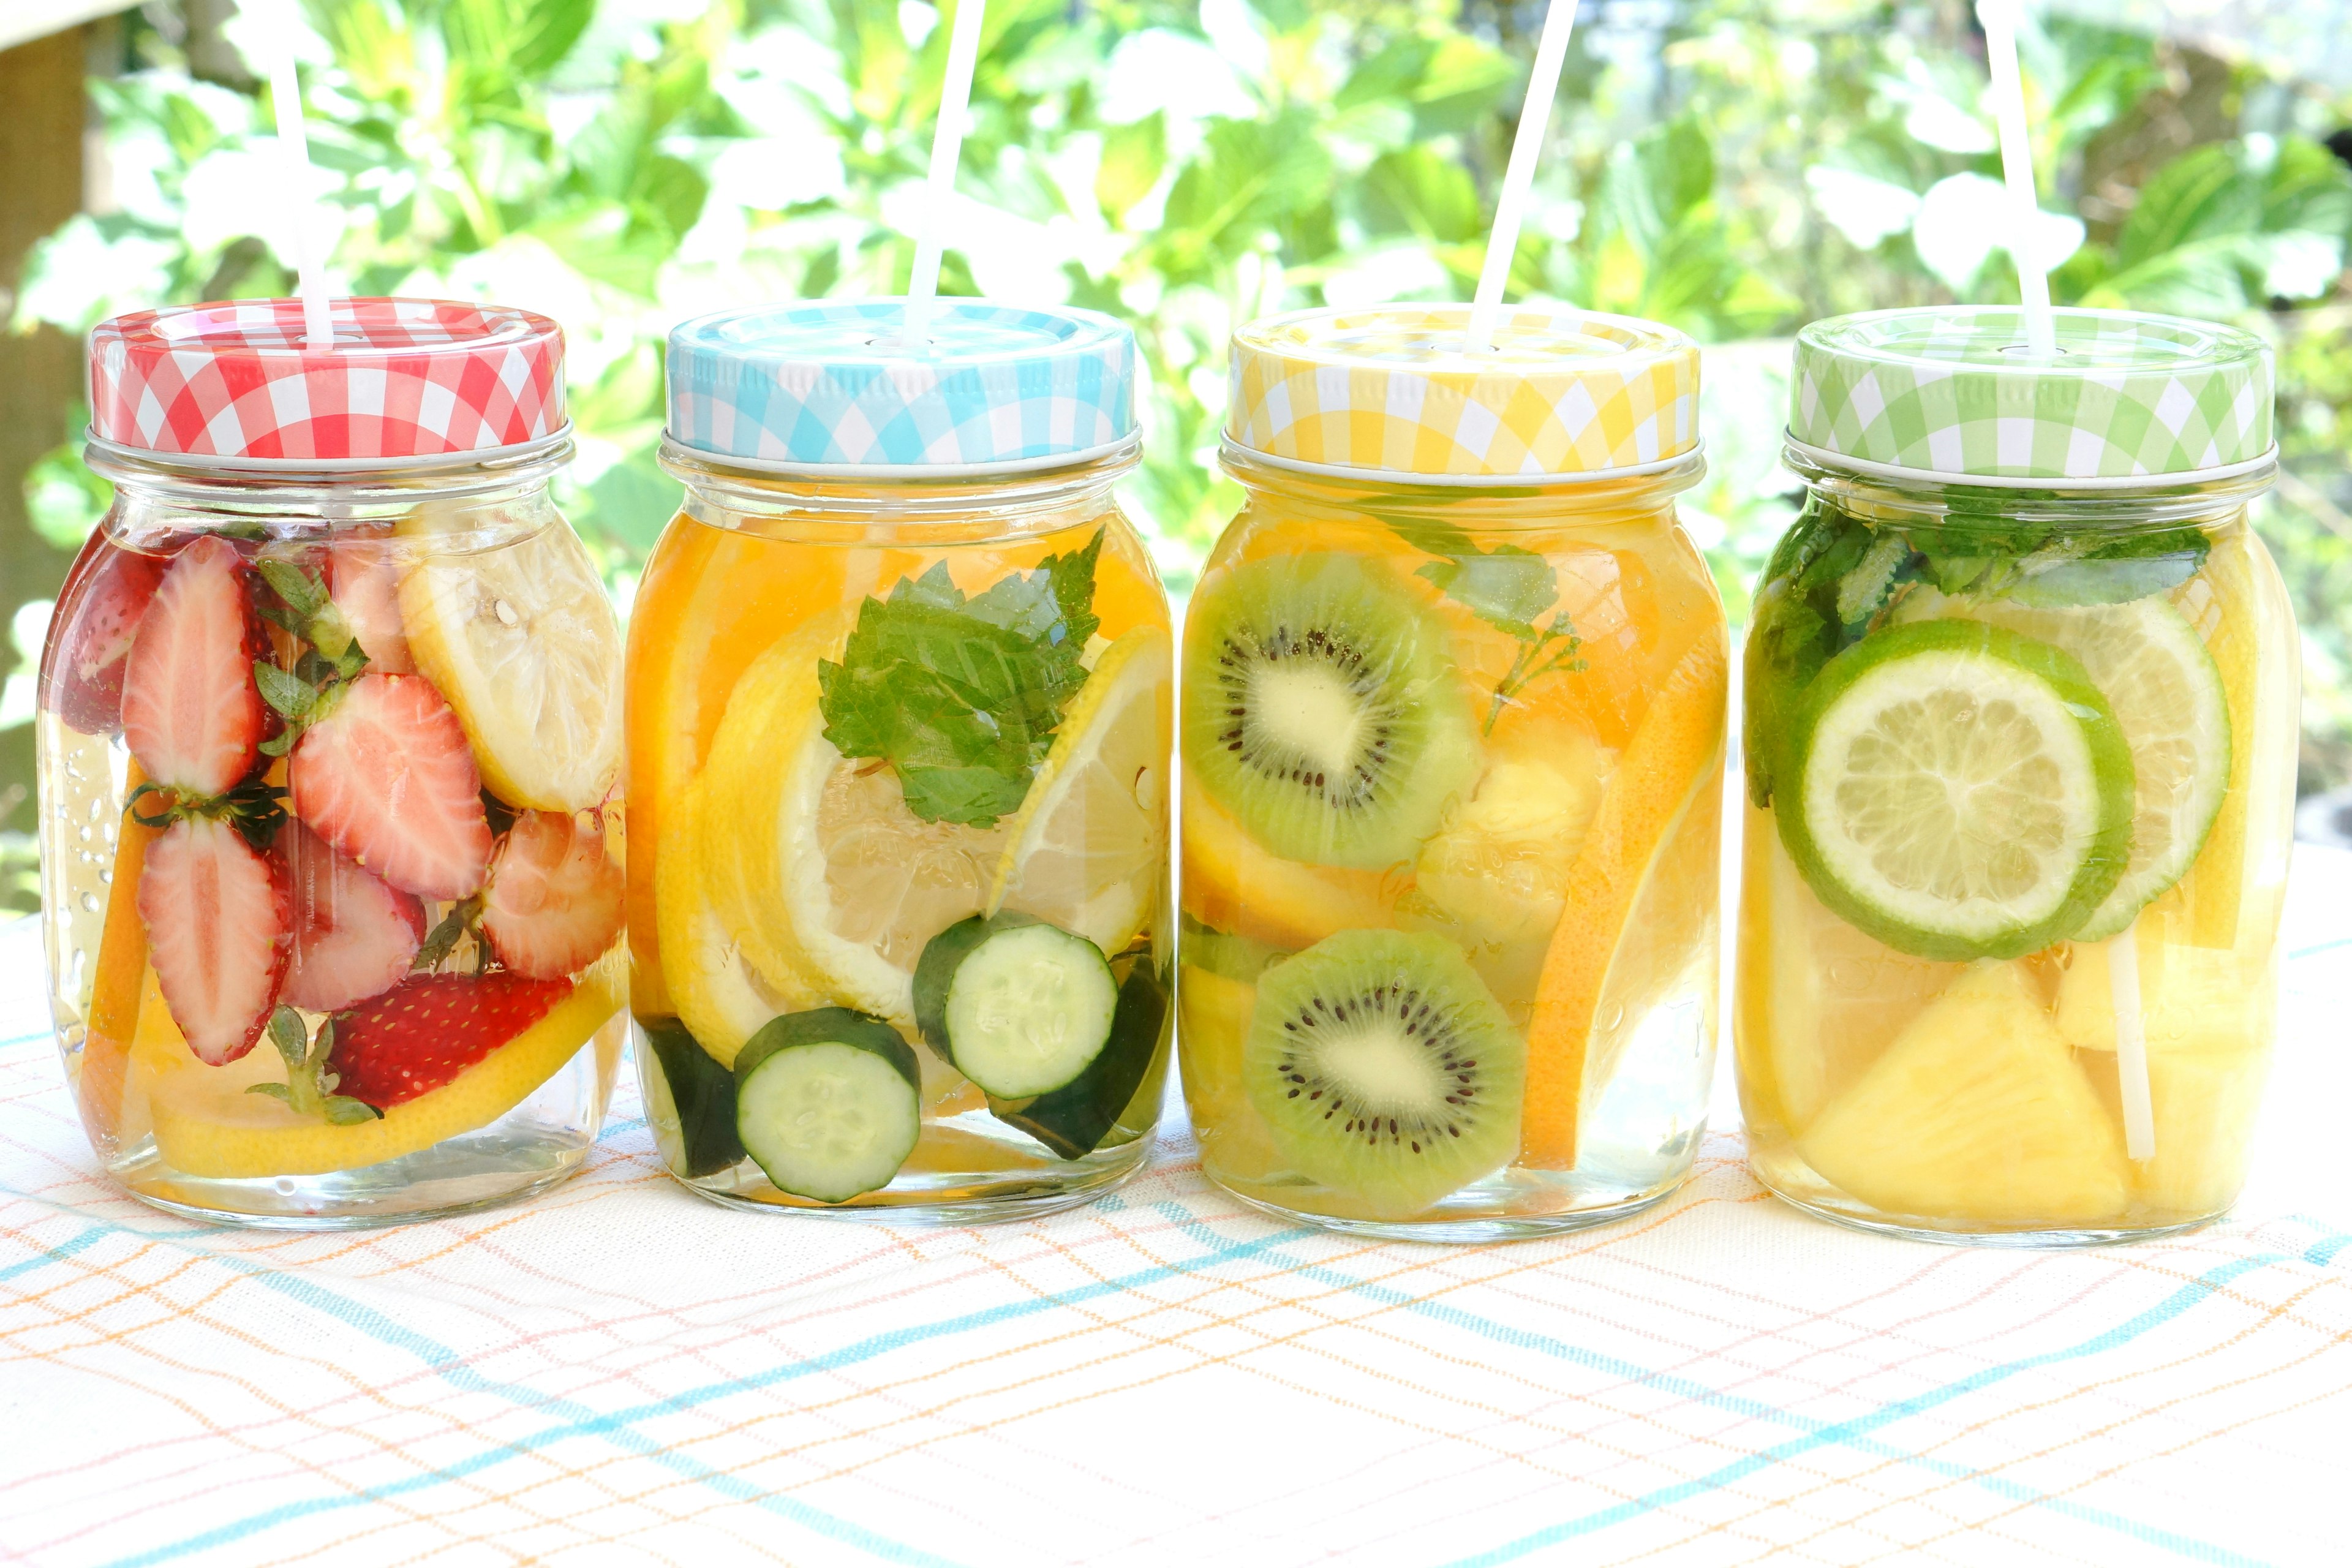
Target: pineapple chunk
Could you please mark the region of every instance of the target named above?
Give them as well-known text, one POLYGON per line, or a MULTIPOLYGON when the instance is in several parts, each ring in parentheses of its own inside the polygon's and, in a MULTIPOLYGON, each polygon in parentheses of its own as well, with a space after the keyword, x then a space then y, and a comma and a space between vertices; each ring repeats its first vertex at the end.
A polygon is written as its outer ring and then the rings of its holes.
POLYGON ((1764 993, 1753 1015, 1767 1033, 1772 1073, 1790 1132, 1801 1133, 1832 1099, 1843 1092, 1962 971, 1958 963, 1927 960, 1899 952, 1851 926, 1821 904, 1783 847, 1772 818, 1750 806, 1747 826, 1749 878, 1763 885, 1766 906, 1761 939, 1766 951, 1742 962, 1764 993))
POLYGON ((1964 1222, 1998 1226, 2088 1225, 2118 1217, 2127 1202, 2126 1169, 2116 1124, 2050 1019, 2032 977, 2019 963, 1979 963, 1966 971, 1910 1023, 1852 1088, 1829 1105, 1798 1142, 1799 1151, 1822 1177, 1884 1212, 1939 1224, 1964 1222))
MULTIPOLYGON (((2137 938, 2144 1038, 2150 1056, 2186 1053, 2228 1054, 2264 1049, 2272 1039, 2277 984, 2268 963, 2245 962, 2231 951, 2163 942, 2143 928, 2137 938)), ((2069 1045, 2084 1051, 2112 1052, 2116 1045, 2107 946, 2102 943, 2074 945, 2058 990, 2056 1026, 2069 1045)))
POLYGON ((1471 796, 1455 807, 1423 847, 1417 865, 1417 889, 1447 918, 1466 927, 1481 943, 1496 945, 1548 939, 1561 917, 1568 875, 1600 802, 1614 758, 1585 732, 1563 727, 1520 739, 1515 746, 1497 745, 1471 796))
POLYGON ((2149 1066, 2156 1129, 2156 1155, 2132 1167, 2136 1194, 2147 1206, 2187 1218, 2219 1214, 2235 1201, 2246 1175, 2252 1142, 2269 1064, 2268 1051, 2223 1056, 2172 1054, 2152 1057, 2149 1066))
MULTIPOLYGON (((2243 1184, 2270 1060, 2269 1050, 2174 1051, 2150 1053, 2148 1069, 2156 1135, 2154 1158, 2130 1163, 2127 1170, 2139 1216, 2155 1225, 2210 1217, 2231 1206, 2243 1184)), ((2079 1056, 2079 1060, 2110 1113, 2119 1117, 2120 1095, 2114 1053, 2111 1048, 2079 1056)))

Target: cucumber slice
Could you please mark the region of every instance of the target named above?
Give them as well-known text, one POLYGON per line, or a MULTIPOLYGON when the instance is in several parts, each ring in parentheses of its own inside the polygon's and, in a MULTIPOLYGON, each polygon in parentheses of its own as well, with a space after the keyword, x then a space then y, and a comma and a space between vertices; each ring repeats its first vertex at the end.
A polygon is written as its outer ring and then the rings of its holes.
POLYGON ((919 963, 914 985, 917 1017, 924 1038, 961 1072, 993 1099, 1015 1100, 1052 1092, 1076 1082, 1101 1054, 1111 1033, 1118 990, 1104 954, 1092 942, 1028 916, 1004 911, 961 921, 931 940, 919 963))
POLYGON ((651 1059, 641 1064, 647 1094, 646 1111, 666 1159, 679 1175, 697 1179, 731 1167, 746 1156, 736 1129, 736 1075, 712 1058, 677 1018, 658 1017, 637 1019, 640 1037, 651 1049, 651 1059))
POLYGON ((1065 1161, 1081 1158, 1101 1145, 1137 1098, 1164 1042, 1169 1011, 1167 989, 1145 955, 1135 958, 1119 990, 1107 1043, 1080 1077, 1051 1093, 1019 1101, 991 1100, 991 1111, 1000 1120, 1030 1134, 1065 1161))
POLYGON ((912 1049, 888 1024, 874 1016, 836 1006, 780 1016, 746 1043, 736 1065, 736 1127, 743 1147, 777 1187, 793 1195, 838 1204, 888 1184, 914 1148, 920 1133, 920 1068, 912 1049))
POLYGON ((1960 619, 1885 627, 1832 658, 1809 689, 1789 752, 1794 767, 1780 779, 1777 817, 1784 846, 1822 901, 1856 927, 1898 951, 1930 959, 2015 958, 2074 933, 2115 889, 2130 854, 2135 795, 2132 753, 2112 708, 2072 654, 2005 628, 1960 619))

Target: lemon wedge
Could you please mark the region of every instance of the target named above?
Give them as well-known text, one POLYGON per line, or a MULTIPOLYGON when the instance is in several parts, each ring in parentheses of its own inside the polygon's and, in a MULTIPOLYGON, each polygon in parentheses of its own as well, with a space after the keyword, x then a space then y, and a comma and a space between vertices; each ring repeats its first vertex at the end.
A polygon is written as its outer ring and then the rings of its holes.
POLYGON ((1045 760, 1006 829, 1009 839, 990 887, 986 913, 1008 907, 1090 939, 1108 956, 1120 952, 1149 922, 1161 890, 1169 837, 1168 811, 1172 711, 1172 641, 1164 628, 1146 625, 1130 630, 1108 647, 1063 718, 1045 760))
POLYGON ((400 605, 414 658, 457 713, 486 784, 498 797, 515 806, 569 812, 601 804, 620 773, 623 722, 622 639, 614 610, 581 543, 560 521, 520 541, 467 529, 464 513, 430 506, 413 510, 396 525, 396 534, 417 542, 418 555, 400 584, 400 605))
POLYGON ((657 937, 663 980, 679 1019, 709 1057, 730 1068, 749 1038, 779 1014, 819 1005, 813 990, 787 973, 772 987, 757 971, 714 908, 705 879, 702 830, 704 784, 698 776, 677 800, 660 854, 656 880, 657 937))

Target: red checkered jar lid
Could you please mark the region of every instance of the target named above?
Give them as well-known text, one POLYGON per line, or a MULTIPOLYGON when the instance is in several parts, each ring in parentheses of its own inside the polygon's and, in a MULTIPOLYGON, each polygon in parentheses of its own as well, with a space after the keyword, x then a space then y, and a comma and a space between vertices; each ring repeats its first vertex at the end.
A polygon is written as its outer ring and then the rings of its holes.
POLYGON ((566 426, 562 331, 552 320, 529 311, 448 300, 368 298, 332 301, 333 347, 307 347, 301 303, 289 298, 212 303, 131 313, 104 321, 91 332, 89 368, 93 437, 118 447, 174 458, 234 463, 337 464, 438 458, 530 446, 562 433, 566 426))

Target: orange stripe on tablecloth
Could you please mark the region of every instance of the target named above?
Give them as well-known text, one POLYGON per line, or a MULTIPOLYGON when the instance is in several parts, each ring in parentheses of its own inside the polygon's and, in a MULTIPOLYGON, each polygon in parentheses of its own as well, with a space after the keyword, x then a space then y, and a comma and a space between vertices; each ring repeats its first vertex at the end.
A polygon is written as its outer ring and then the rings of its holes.
MULTIPOLYGON (((2085 1394, 2109 1393, 2119 1384, 2142 1378, 2172 1373, 2250 1337, 2253 1330, 2242 1330, 2223 1341, 2163 1363, 2135 1368, 2097 1382, 2065 1390, 2054 1397, 2024 1405, 2011 1405, 1957 1428, 1948 1428, 1932 1442, 1906 1447, 1902 1455, 1879 1458, 1853 1476, 1854 1479, 1879 1474, 1936 1453, 1973 1435, 1992 1436, 1991 1428, 2013 1416, 2045 1414, 2085 1394)), ((1968 1485, 1981 1477, 1998 1475, 2011 1467, 2025 1464, 2151 1416, 2189 1400, 2251 1384, 2294 1367, 2322 1353, 2329 1346, 2321 1346, 2286 1363, 2179 1395, 2042 1449, 2016 1453, 1993 1467, 1980 1467, 1961 1477, 1949 1478, 1881 1507, 1904 1504, 1968 1485)), ((1801 1491, 1729 1521, 1723 1521, 1654 1551, 1669 1551, 1712 1533, 1726 1524, 1751 1519, 1785 1504, 1821 1495, 1825 1489, 1816 1487, 1801 1491)), ((2142 1455, 2070 1487, 2044 1496, 2063 1496, 2119 1472, 2129 1465, 2179 1451, 2206 1439, 2202 1434, 2188 1442, 2153 1455, 2142 1455)), ((2028 1502, 1990 1517, 2006 1518, 2035 1503, 2028 1502)), ((2298 1298, 2332 1281, 2318 1280, 2296 1293, 2298 1298)), ((2341 1332, 2330 1336, 2333 1342, 2341 1343, 2351 1336, 2341 1332)), ((2268 1412, 2233 1426, 2269 1417, 2277 1412, 2268 1412)), ((1961 1526, 1963 1531, 1982 1526, 1961 1526)))
MULTIPOLYGON (((138 1452, 223 1437, 249 1449, 262 1452, 244 1436, 284 1422, 359 1439, 383 1456, 394 1457, 424 1471, 438 1468, 409 1452, 404 1443, 377 1438, 367 1429, 365 1415, 346 1423, 328 1421, 322 1412, 353 1398, 372 1399, 377 1410, 402 1416, 430 1415, 445 1425, 426 1441, 462 1437, 494 1447, 509 1446, 484 1430, 484 1423, 453 1417, 442 1410, 394 1404, 384 1396, 389 1388, 436 1373, 424 1368, 388 1385, 360 1381, 344 1363, 267 1343, 239 1327, 213 1318, 203 1308, 251 1280, 234 1275, 194 1303, 183 1307, 165 1306, 165 1315, 137 1325, 101 1332, 97 1342, 84 1342, 67 1349, 84 1352, 94 1343, 114 1343, 178 1373, 205 1372, 223 1378, 278 1415, 266 1420, 226 1426, 201 1415, 170 1394, 158 1394, 194 1417, 205 1432, 117 1452, 138 1452), (218 1332, 277 1356, 330 1373, 345 1383, 345 1391, 303 1409, 271 1395, 248 1380, 209 1366, 199 1368, 131 1340, 163 1324, 184 1322, 218 1332)), ((210 1258, 208 1254, 194 1254, 163 1279, 112 1299, 116 1302, 138 1294, 152 1294, 210 1258)), ((97 1367, 79 1368, 151 1393, 146 1385, 97 1367)), ((174 1505, 162 1500, 106 1522, 174 1505)), ((320 1467, 303 1461, 299 1468, 331 1480, 320 1467)), ((37 1352, 31 1359, 58 1361, 63 1352, 37 1352)), ((68 1322, 83 1319, 97 1308, 66 1315, 68 1322)), ((139 1249, 132 1259, 157 1248, 152 1243, 139 1249)), ((0 1484, 0 1493, 12 1489, 22 1481, 0 1484)), ((480 1490, 477 1484, 458 1479, 466 1489, 480 1490)))

